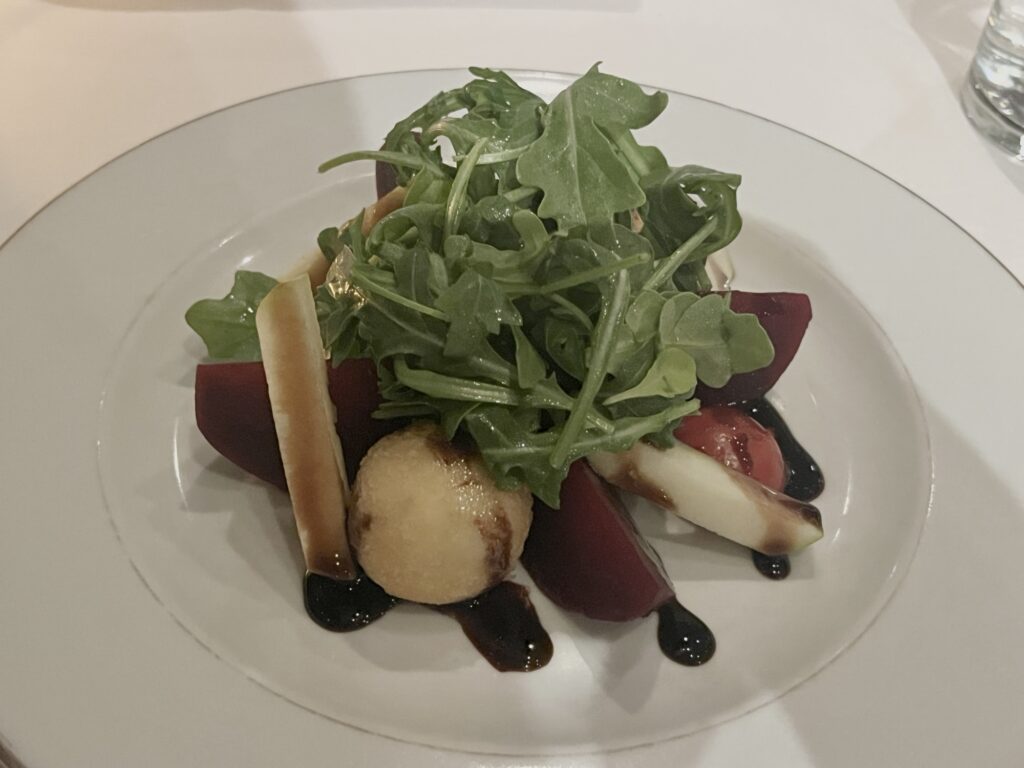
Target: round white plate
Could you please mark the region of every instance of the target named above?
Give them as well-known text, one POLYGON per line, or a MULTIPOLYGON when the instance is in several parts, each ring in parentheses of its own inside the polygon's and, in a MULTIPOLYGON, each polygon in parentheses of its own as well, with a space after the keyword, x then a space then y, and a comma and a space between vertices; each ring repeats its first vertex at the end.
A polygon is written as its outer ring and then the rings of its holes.
MULTIPOLYGON (((758 118, 678 95, 644 137, 678 163, 693 162, 743 173, 740 204, 747 225, 731 251, 745 289, 806 291, 814 302, 815 318, 801 352, 773 395, 792 427, 823 465, 829 488, 819 500, 827 537, 795 560, 791 579, 777 584, 758 577, 744 551, 643 508, 637 518, 664 557, 682 600, 715 629, 720 649, 710 664, 698 669, 677 668, 656 651, 653 620, 612 628, 566 616, 531 590, 556 646, 552 664, 530 675, 498 674, 476 655, 453 622, 416 607, 402 607, 363 632, 338 636, 318 630, 302 612, 298 554, 286 499, 219 460, 194 429, 191 406, 192 369, 203 351, 180 317, 195 298, 222 295, 239 266, 278 274, 313 246, 317 231, 346 218, 373 195, 368 166, 317 176, 315 165, 340 151, 375 146, 391 124, 438 90, 465 80, 462 72, 422 72, 359 78, 285 92, 216 113, 151 141, 101 169, 54 202, 3 247, 0 298, 8 322, 0 337, 5 371, 0 540, 0 735, 27 766, 138 764, 303 764, 325 761, 452 765, 517 763, 494 755, 534 755, 529 764, 669 763, 694 754, 708 734, 731 732, 754 743, 758 713, 688 738, 676 738, 736 717, 785 693, 830 662, 872 623, 908 569, 927 511, 963 516, 955 491, 978 486, 976 519, 1003 509, 1014 492, 1002 486, 1015 389, 1024 378, 1010 341, 1024 321, 1024 293, 979 246, 911 194, 844 155, 758 118), (995 482, 970 469, 971 448, 957 430, 995 456, 995 482), (1007 407, 1001 430, 984 403, 1007 407), (551 758, 634 748, 599 757, 551 758)), ((522 82, 548 98, 568 82, 563 76, 529 73, 522 82)), ((814 694, 820 676, 762 713, 814 694)), ((975 533, 997 539, 1020 521, 975 533)), ((935 641, 896 635, 894 643, 935 641)), ((979 558, 979 538, 965 552, 979 558)))

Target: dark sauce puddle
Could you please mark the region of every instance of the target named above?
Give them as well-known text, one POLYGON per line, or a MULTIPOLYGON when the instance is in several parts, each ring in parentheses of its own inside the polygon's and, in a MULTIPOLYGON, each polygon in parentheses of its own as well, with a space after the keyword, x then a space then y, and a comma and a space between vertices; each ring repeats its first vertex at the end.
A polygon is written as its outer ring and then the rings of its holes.
MULTIPOLYGON (((796 439, 780 414, 764 397, 737 403, 736 407, 758 422, 761 426, 773 432, 783 457, 788 475, 783 492, 794 499, 809 502, 818 497, 824 490, 825 480, 822 472, 816 461, 796 439)), ((785 579, 790 573, 790 561, 787 555, 770 556, 754 551, 752 555, 754 564, 758 571, 767 578, 775 580, 785 579)))
POLYGON ((684 607, 676 598, 672 598, 658 609, 658 643, 664 655, 674 662, 687 666, 699 666, 708 661, 715 653, 716 641, 710 628, 699 618, 684 607))
POLYGON ((751 417, 763 427, 773 432, 780 449, 789 475, 783 492, 800 501, 812 501, 823 492, 825 485, 824 476, 816 461, 796 439, 778 411, 763 397, 754 400, 738 403, 736 407, 751 417))
MULTIPOLYGON (((458 621, 467 637, 490 664, 500 671, 533 671, 546 665, 552 657, 553 647, 550 637, 541 624, 525 587, 508 582, 503 582, 490 590, 472 599, 444 606, 427 606, 458 621)), ((380 618, 401 601, 385 592, 380 586, 364 575, 351 582, 343 582, 315 573, 307 573, 304 583, 304 599, 307 612, 313 621, 323 628, 335 632, 349 632, 363 628, 380 618)))
POLYGON ((768 555, 752 550, 752 556, 753 562, 757 570, 765 577, 774 580, 781 580, 786 578, 790 573, 791 567, 788 555, 768 555))
POLYGON ((489 663, 500 671, 533 671, 546 665, 552 657, 553 649, 551 638, 541 624, 525 587, 509 582, 502 582, 490 590, 472 599, 453 604, 438 606, 434 609, 457 620, 468 638, 489 663))
POLYGON ((307 612, 311 619, 324 629, 336 632, 348 632, 363 628, 381 617, 399 602, 365 575, 354 580, 345 582, 311 572, 306 575, 304 583, 304 599, 307 612))

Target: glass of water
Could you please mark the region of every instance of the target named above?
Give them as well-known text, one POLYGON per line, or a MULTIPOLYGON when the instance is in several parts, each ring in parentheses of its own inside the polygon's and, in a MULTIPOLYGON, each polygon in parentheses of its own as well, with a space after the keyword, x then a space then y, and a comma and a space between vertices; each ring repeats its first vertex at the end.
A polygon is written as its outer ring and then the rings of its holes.
POLYGON ((962 103, 967 117, 979 131, 1020 159, 1024 161, 1024 0, 996 0, 989 16, 961 94, 962 103))

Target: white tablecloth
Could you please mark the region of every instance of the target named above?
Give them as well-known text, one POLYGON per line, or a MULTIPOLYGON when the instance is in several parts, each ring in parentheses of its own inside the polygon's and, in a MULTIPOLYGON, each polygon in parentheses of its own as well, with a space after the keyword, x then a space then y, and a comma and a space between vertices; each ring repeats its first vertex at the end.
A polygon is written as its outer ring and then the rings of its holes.
POLYGON ((600 58, 610 72, 722 102, 779 121, 862 159, 921 195, 962 225, 1020 277, 1024 272, 1024 169, 988 147, 962 118, 956 97, 990 0, 862 0, 856 3, 824 3, 814 0, 683 2, 676 0, 447 0, 35 0, 4 0, 0 5, 0 242, 59 192, 106 161, 154 135, 222 106, 292 86, 356 74, 481 63, 493 66, 581 71, 600 58))
MULTIPOLYGON (((1024 168, 989 147, 962 118, 957 95, 990 0, 862 0, 842 3, 817 0, 520 0, 514 3, 477 0, 0 0, 0 242, 76 180, 146 139, 213 110, 280 89, 356 74, 477 64, 578 72, 603 59, 606 70, 757 113, 824 141, 872 165, 935 205, 979 240, 1019 278, 1024 278, 1024 168)), ((1020 733, 1011 733, 1004 716, 972 701, 938 707, 935 713, 908 710, 921 695, 906 695, 906 712, 892 702, 901 692, 871 690, 848 665, 843 672, 827 670, 805 686, 825 685, 850 692, 831 712, 812 712, 814 698, 797 691, 786 698, 787 706, 763 710, 745 718, 745 731, 772 750, 748 757, 759 765, 1021 765, 1020 733)), ((962 669, 944 686, 944 665, 954 660, 922 658, 919 669, 900 669, 901 683, 934 691, 928 696, 962 695, 973 687, 962 669)), ((729 725, 702 735, 684 753, 706 765, 733 765, 744 753, 729 725)), ((884 665, 890 650, 870 632, 854 648, 864 664, 884 665)), ((880 621, 897 622, 891 606, 880 621)))

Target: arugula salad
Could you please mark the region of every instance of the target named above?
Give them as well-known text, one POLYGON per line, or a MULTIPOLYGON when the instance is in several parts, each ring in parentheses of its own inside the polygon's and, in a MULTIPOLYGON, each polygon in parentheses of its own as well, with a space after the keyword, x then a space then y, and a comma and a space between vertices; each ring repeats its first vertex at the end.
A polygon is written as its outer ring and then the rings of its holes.
MULTIPOLYGON (((593 68, 547 103, 501 71, 474 67, 466 85, 437 94, 389 130, 381 148, 349 151, 321 164, 320 173, 359 161, 376 163, 378 199, 339 226, 328 226, 316 237, 321 256, 290 280, 239 270, 226 297, 197 301, 185 318, 206 344, 210 360, 199 365, 196 390, 197 421, 206 438, 230 460, 291 493, 307 565, 306 608, 327 629, 349 629, 371 622, 400 599, 447 607, 475 600, 465 616, 495 620, 530 603, 524 592, 488 614, 484 609, 520 556, 539 588, 559 606, 605 620, 632 620, 656 611, 667 636, 680 626, 695 637, 703 623, 681 607, 656 555, 641 539, 610 483, 754 550, 763 558, 781 558, 821 537, 821 515, 807 502, 821 491, 806 474, 816 467, 762 397, 794 357, 810 318, 810 302, 800 293, 753 294, 712 286, 707 259, 734 240, 742 228, 736 200, 741 176, 696 165, 675 165, 633 135, 661 115, 669 98, 593 68), (598 565, 607 584, 587 574, 598 565)), ((714 650, 709 631, 702 649, 673 652, 700 664, 714 650)), ((459 613, 464 629, 482 652, 495 627, 475 632, 459 613)), ((536 668, 538 661, 501 665, 497 668, 536 668)))

